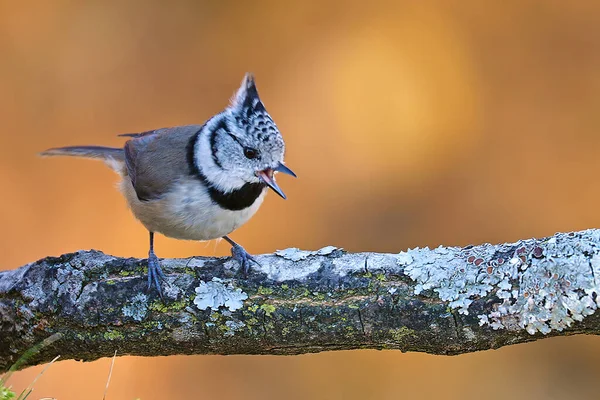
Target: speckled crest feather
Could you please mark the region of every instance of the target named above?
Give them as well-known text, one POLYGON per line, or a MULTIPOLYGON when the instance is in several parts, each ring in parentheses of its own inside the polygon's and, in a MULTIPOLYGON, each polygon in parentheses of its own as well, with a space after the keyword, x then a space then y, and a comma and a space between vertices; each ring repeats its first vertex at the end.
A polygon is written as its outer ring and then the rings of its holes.
POLYGON ((283 141, 276 125, 263 104, 259 97, 254 78, 252 74, 247 73, 240 87, 235 95, 232 99, 230 108, 233 112, 236 124, 245 129, 247 134, 258 141, 265 142, 274 141, 276 146, 283 146, 283 141))

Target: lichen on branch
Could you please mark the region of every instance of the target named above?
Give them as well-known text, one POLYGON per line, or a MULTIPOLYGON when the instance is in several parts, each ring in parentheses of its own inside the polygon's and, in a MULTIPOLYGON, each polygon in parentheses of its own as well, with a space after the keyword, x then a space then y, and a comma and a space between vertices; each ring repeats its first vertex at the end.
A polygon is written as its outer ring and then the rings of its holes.
POLYGON ((600 267, 600 230, 589 230, 506 244, 412 249, 395 254, 351 253, 329 246, 317 251, 290 249, 256 257, 259 263, 247 277, 240 274, 236 263, 232 259, 199 257, 161 260, 167 278, 163 301, 145 287, 146 260, 116 258, 96 251, 85 251, 44 259, 11 271, 0 272, 0 371, 6 370, 27 348, 57 332, 62 337, 29 361, 31 365, 47 361, 60 354, 62 359, 95 359, 120 354, 153 356, 176 354, 295 354, 328 350, 365 348, 428 352, 435 354, 457 354, 534 340, 545 336, 600 332, 600 321, 595 312, 599 304, 597 274, 600 267))

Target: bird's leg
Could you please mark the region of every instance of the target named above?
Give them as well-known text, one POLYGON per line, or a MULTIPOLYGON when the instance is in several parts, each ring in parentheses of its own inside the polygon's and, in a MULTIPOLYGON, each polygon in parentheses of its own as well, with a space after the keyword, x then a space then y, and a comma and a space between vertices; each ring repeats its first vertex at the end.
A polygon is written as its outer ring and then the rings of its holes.
POLYGON ((222 236, 231 246, 231 252, 232 256, 240 265, 245 276, 249 272, 250 266, 250 262, 253 262, 260 266, 260 264, 256 261, 254 257, 249 254, 243 247, 232 240, 227 236, 222 236))
POLYGON ((158 258, 154 252, 154 232, 149 232, 150 243, 150 247, 148 255, 148 289, 149 291, 154 283, 154 285, 158 291, 160 297, 163 298, 160 280, 165 280, 165 276, 160 266, 158 258))

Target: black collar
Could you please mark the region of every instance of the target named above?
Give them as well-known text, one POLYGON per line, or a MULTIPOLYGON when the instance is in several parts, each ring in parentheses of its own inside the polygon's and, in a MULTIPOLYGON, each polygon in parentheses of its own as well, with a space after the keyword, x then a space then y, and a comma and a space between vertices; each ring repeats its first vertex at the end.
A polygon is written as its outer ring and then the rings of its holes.
POLYGON ((229 192, 225 192, 215 187, 208 179, 200 169, 196 162, 194 155, 194 150, 198 141, 204 125, 193 135, 188 144, 187 149, 187 159, 190 170, 190 174, 194 176, 198 179, 206 186, 212 201, 224 209, 234 211, 242 210, 251 206, 267 186, 263 183, 247 183, 239 188, 229 192))

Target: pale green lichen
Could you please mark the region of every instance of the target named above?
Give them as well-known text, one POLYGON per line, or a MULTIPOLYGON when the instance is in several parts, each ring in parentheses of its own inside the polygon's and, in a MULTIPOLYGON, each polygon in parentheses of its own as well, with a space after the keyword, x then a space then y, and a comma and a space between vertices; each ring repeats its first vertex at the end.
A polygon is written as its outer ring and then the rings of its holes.
POLYGON ((239 288, 235 288, 230 282, 227 282, 218 278, 213 278, 212 281, 207 282, 201 281, 199 286, 195 288, 196 296, 193 303, 201 310, 205 310, 209 308, 216 310, 223 306, 229 310, 234 311, 243 307, 243 303, 249 296, 239 288))
POLYGON ((135 296, 122 308, 122 312, 124 316, 131 317, 137 321, 142 321, 145 317, 147 313, 148 309, 148 299, 146 295, 142 293, 139 293, 135 296))
POLYGON ((546 334, 553 330, 561 331, 587 316, 594 313, 600 304, 600 284, 595 277, 600 275, 600 230, 589 230, 574 234, 557 234, 545 241, 529 240, 507 245, 496 245, 486 244, 467 251, 457 248, 415 249, 401 253, 398 259, 404 270, 417 284, 414 291, 418 294, 425 290, 434 290, 442 300, 447 301, 450 308, 464 314, 468 314, 471 303, 477 298, 493 294, 501 300, 490 313, 477 315, 481 326, 488 325, 494 329, 525 329, 531 334, 538 332, 546 334))

